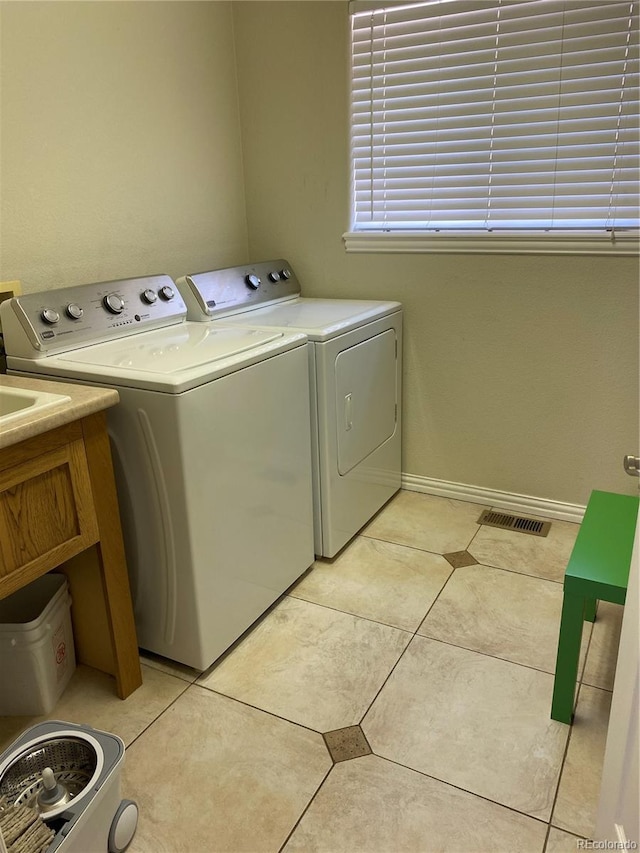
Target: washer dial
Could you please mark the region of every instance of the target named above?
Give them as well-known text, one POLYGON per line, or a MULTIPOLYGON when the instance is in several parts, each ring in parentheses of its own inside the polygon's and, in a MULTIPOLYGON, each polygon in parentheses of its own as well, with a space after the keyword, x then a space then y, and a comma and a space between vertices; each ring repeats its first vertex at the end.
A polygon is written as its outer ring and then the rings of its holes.
POLYGON ((142 301, 149 305, 154 304, 157 300, 157 295, 155 291, 150 288, 146 288, 141 295, 142 301))
POLYGON ((76 303, 69 303, 66 308, 65 311, 68 317, 75 320, 79 320, 83 315, 83 308, 76 303))
POLYGON ((117 293, 110 293, 103 298, 103 305, 111 314, 120 314, 124 310, 125 304, 123 299, 117 293))
POLYGON ((158 292, 160 297, 166 301, 169 301, 174 298, 175 294, 173 288, 168 285, 164 285, 166 286, 161 287, 158 292))
POLYGON ((60 317, 59 313, 54 309, 46 308, 41 311, 41 319, 49 325, 54 325, 59 321, 60 317))
POLYGON ((249 288, 253 290, 257 290, 261 284, 261 280, 257 275, 253 274, 249 274, 245 276, 245 282, 249 288))

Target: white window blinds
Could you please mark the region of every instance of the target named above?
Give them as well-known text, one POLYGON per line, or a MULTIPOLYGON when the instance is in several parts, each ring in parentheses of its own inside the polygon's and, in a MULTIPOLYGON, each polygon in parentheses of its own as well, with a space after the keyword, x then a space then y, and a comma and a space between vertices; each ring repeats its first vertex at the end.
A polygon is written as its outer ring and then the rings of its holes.
POLYGON ((434 0, 430 2, 393 4, 362 12, 352 3, 352 231, 497 231, 601 232, 639 227, 639 163, 638 75, 639 67, 638 0, 567 0, 479 0, 434 0))

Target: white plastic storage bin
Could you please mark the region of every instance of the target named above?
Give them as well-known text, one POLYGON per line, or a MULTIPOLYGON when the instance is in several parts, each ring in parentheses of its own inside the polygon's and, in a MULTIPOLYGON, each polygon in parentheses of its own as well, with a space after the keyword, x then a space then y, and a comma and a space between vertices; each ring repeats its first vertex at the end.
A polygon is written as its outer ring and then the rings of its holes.
POLYGON ((58 572, 44 575, 15 593, 0 601, 0 715, 23 715, 46 714, 53 708, 75 670, 75 656, 70 613, 71 598, 68 592, 66 577, 58 572))

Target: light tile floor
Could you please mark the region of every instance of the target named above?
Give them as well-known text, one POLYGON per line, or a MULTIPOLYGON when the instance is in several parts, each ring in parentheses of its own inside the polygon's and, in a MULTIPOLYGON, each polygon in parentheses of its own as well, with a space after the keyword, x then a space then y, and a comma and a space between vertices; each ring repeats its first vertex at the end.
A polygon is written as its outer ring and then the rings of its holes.
MULTIPOLYGON (((112 678, 81 666, 49 718, 85 723, 121 735, 127 746, 121 793, 140 804, 140 822, 130 853, 437 853, 568 853, 593 832, 622 608, 602 603, 594 628, 585 627, 575 722, 571 728, 549 719, 564 569, 579 527, 554 519, 548 539, 477 526, 482 506, 404 491, 399 493, 335 560, 318 562, 220 662, 204 674, 148 655, 142 656, 144 685, 123 703, 114 696, 112 678)), ((0 749, 4 749, 23 730, 43 718, 0 717, 0 749)))

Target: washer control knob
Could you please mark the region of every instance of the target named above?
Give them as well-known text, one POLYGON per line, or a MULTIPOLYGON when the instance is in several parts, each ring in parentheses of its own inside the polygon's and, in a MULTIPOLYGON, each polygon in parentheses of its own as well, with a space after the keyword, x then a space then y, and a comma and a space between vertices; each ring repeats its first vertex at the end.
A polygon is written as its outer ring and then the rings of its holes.
POLYGON ((169 301, 175 297, 175 293, 172 287, 167 284, 159 289, 158 293, 161 298, 166 301, 169 301))
POLYGON ((59 313, 55 310, 50 308, 46 308, 42 310, 40 317, 43 321, 49 325, 54 325, 59 321, 60 317, 59 313))
POLYGON ((146 288, 141 295, 141 298, 146 304, 151 305, 157 301, 157 295, 155 291, 149 288, 146 288))
POLYGON ((254 290, 258 289, 261 283, 260 278, 254 274, 250 274, 245 277, 245 282, 250 289, 254 290))
POLYGON ((281 274, 277 271, 273 271, 268 274, 268 276, 269 280, 274 283, 278 282, 281 278, 281 274))
POLYGON ((124 310, 125 304, 123 299, 117 293, 110 293, 103 298, 103 305, 111 314, 120 314, 124 310))
POLYGON ((69 303, 66 308, 66 313, 68 317, 75 320, 79 320, 83 315, 83 309, 76 303, 69 303))
POLYGON ((281 270, 279 274, 281 279, 285 280, 289 280, 290 279, 292 275, 291 271, 287 268, 285 268, 281 270))

